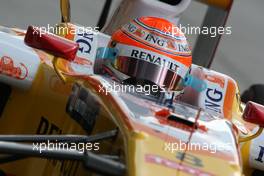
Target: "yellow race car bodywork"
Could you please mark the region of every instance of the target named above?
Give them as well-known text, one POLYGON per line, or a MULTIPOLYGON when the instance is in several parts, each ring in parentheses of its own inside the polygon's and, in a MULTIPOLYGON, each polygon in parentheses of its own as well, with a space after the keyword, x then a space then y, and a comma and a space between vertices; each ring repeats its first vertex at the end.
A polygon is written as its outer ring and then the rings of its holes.
MULTIPOLYGON (((95 123, 90 130, 93 134, 117 128, 119 132, 115 139, 101 142, 99 153, 117 154, 122 162, 126 164, 127 175, 133 176, 154 175, 198 175, 203 176, 207 175, 236 176, 251 172, 247 164, 250 143, 244 144, 241 151, 238 141, 239 135, 238 130, 232 126, 232 118, 240 120, 241 116, 240 102, 237 96, 238 90, 235 90, 232 96, 232 110, 230 110, 232 117, 225 119, 221 116, 217 117, 199 108, 180 102, 176 102, 175 107, 176 109, 170 120, 156 114, 166 108, 162 104, 128 93, 107 92, 106 85, 112 85, 113 81, 110 77, 103 75, 87 75, 75 74, 70 68, 69 62, 59 58, 57 64, 58 68, 66 79, 65 84, 55 71, 52 62, 53 56, 39 50, 34 49, 40 60, 36 75, 29 90, 22 90, 16 87, 12 87, 12 91, 5 104, 0 120, 1 134, 88 134, 79 123, 66 113, 66 109, 71 103, 69 99, 74 85, 76 90, 83 88, 93 99, 92 103, 86 102, 88 106, 98 105, 99 113, 94 117, 95 123), (196 129, 189 125, 189 120, 179 121, 179 116, 186 118, 188 113, 188 118, 195 119, 200 116, 199 125, 196 129), (197 144, 201 147, 193 149, 180 149, 179 145, 197 144), (228 150, 222 150, 218 148, 228 144, 228 150), (242 161, 241 153, 244 157, 242 161)), ((1 170, 8 175, 85 175, 89 173, 83 168, 81 163, 77 161, 61 161, 32 158, 27 158, 22 160, 0 165, 1 170)))

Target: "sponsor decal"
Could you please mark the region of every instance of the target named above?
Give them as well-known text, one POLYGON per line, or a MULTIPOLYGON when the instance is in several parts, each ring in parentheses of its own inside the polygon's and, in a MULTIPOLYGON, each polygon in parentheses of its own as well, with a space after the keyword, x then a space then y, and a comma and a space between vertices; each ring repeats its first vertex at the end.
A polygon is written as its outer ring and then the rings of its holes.
POLYGON ((222 113, 222 107, 223 93, 222 91, 216 88, 207 88, 206 91, 205 96, 206 94, 205 99, 205 108, 206 110, 210 110, 220 113, 222 113))
MULTIPOLYGON (((96 54, 97 44, 98 39, 98 34, 97 34, 93 31, 82 31, 84 32, 80 32, 75 35, 73 40, 79 44, 79 48, 77 54, 77 55, 73 62, 70 62, 70 67, 73 71, 75 75, 88 75, 93 74, 93 67, 96 54)), ((80 29, 81 27, 76 26, 76 30, 80 29)))
POLYGON ((230 91, 228 90, 229 86, 229 77, 223 74, 192 64, 190 72, 186 76, 183 83, 185 87, 183 94, 178 96, 177 98, 185 102, 201 108, 210 113, 210 114, 227 116, 225 117, 228 118, 228 114, 226 114, 226 110, 230 110, 230 107, 224 107, 230 105, 226 105, 226 101, 230 99, 229 94, 230 91), (191 87, 192 89, 187 88, 191 87))
POLYGON ((175 72, 176 72, 178 67, 179 67, 178 65, 160 57, 153 54, 149 52, 140 51, 135 49, 133 49, 130 56, 133 58, 138 58, 138 59, 147 61, 163 67, 166 67, 171 70, 175 72))
POLYGON ((259 145, 259 147, 258 145, 259 151, 257 157, 256 156, 255 161, 262 163, 263 163, 264 147, 264 146, 259 145))
MULTIPOLYGON (((224 101, 226 93, 227 85, 227 81, 224 75, 219 75, 219 73, 216 73, 212 71, 206 69, 202 69, 202 78, 204 82, 205 82, 207 86, 205 90, 200 93, 199 102, 199 107, 203 108, 204 109, 213 113, 218 113, 224 115, 224 101)), ((194 67, 193 69, 195 70, 196 68, 194 67)))
POLYGON ((0 74, 2 74, 15 78, 19 80, 25 80, 28 75, 28 69, 23 63, 19 63, 19 65, 17 66, 15 66, 13 59, 7 56, 2 56, 0 60, 0 74))
MULTIPOLYGON (((249 165, 253 168, 261 170, 264 170, 264 134, 263 132, 260 136, 252 140, 251 145, 250 143, 249 160, 249 165)), ((260 127, 256 127, 252 132, 253 133, 255 133, 258 129, 260 127)))
POLYGON ((94 40, 94 33, 92 32, 90 33, 81 33, 77 34, 77 37, 75 41, 79 44, 79 50, 77 54, 80 54, 80 56, 85 56, 91 54, 92 48, 92 44, 94 40))
POLYGON ((140 21, 141 20, 137 18, 133 20, 135 21, 134 22, 138 25, 148 30, 153 31, 159 34, 166 35, 164 36, 170 37, 174 39, 179 40, 186 39, 184 35, 185 34, 181 32, 180 29, 177 29, 177 31, 173 33, 170 32, 171 27, 174 28, 173 26, 169 27, 164 27, 163 31, 159 29, 149 26, 140 21), (178 35, 172 35, 174 34, 180 34, 178 35))
POLYGON ((182 39, 183 40, 178 40, 168 37, 163 37, 152 32, 151 31, 142 29, 138 26, 132 23, 129 23, 122 28, 123 32, 124 32, 137 40, 146 44, 146 43, 157 48, 157 49, 164 50, 164 49, 170 52, 172 53, 170 54, 176 54, 184 56, 190 56, 191 52, 187 42, 186 38, 182 39))
MULTIPOLYGON (((50 160, 52 159, 48 160, 54 167, 55 168, 59 168, 60 175, 65 175, 72 176, 76 175, 80 163, 77 161, 66 161, 50 160)), ((62 134, 62 130, 59 126, 52 122, 47 118, 45 117, 41 117, 40 120, 39 124, 37 128, 36 134, 46 135, 57 134, 62 134)))
POLYGON ((40 121, 38 127, 36 131, 36 134, 42 134, 40 135, 49 134, 62 134, 62 130, 59 127, 59 126, 51 122, 50 122, 48 118, 42 116, 40 119, 40 121))
MULTIPOLYGON (((25 90, 28 90, 31 86, 37 74, 37 72, 41 63, 41 60, 38 54, 31 48, 24 44, 23 37, 16 37, 9 34, 0 32, 0 36, 1 40, 0 45, 1 50, 0 53, 0 81, 17 88, 25 90)), ((44 57, 48 58, 48 55, 44 57)))
POLYGON ((145 161, 149 163, 160 165, 173 169, 178 170, 185 173, 198 176, 212 176, 214 175, 206 172, 205 172, 202 170, 189 166, 186 165, 179 162, 179 163, 175 161, 171 160, 168 159, 160 156, 150 154, 146 154, 148 155, 145 155, 145 161))

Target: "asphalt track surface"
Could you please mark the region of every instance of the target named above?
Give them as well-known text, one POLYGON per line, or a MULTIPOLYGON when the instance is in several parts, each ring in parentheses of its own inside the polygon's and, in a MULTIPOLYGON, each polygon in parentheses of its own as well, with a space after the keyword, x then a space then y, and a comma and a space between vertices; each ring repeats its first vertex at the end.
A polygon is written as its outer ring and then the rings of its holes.
MULTIPOLYGON (((248 88, 251 84, 258 83, 264 83, 264 56, 264 22, 263 18, 264 14, 264 0, 235 0, 227 25, 232 27, 232 35, 224 35, 221 41, 213 63, 212 68, 218 71, 229 75, 239 82, 241 90, 248 88)), ((26 28, 30 24, 42 26, 53 25, 60 21, 59 4, 59 0, 0 0, 0 25, 14 26, 22 28, 26 28)), ((72 0, 72 18, 74 22, 87 26, 96 26, 97 21, 104 3, 104 0, 72 0)), ((193 3, 189 9, 183 14, 182 23, 194 25, 200 25, 202 15, 203 15, 206 8, 198 3, 193 3)), ((188 36, 192 44, 195 36, 188 36)))

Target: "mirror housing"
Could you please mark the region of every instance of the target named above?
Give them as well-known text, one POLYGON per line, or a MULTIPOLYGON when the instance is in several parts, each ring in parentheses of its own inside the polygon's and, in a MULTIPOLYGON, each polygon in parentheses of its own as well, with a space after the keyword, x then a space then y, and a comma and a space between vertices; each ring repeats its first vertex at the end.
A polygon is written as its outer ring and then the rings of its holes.
POLYGON ((244 137, 240 136, 239 139, 239 141, 240 143, 252 140, 262 134, 264 125, 264 106, 254 102, 251 101, 247 102, 247 103, 243 113, 242 118, 247 122, 248 122, 259 125, 259 128, 256 133, 249 136, 244 137))
POLYGON ((28 46, 46 51, 53 55, 57 57, 61 57, 69 61, 73 61, 79 48, 79 46, 77 43, 62 37, 50 33, 46 31, 40 31, 42 30, 36 27, 30 26, 29 26, 26 33, 24 40, 24 41, 28 46))
POLYGON ((254 102, 250 101, 249 102, 248 101, 244 110, 244 112, 242 116, 245 121, 259 125, 260 127, 264 127, 264 106, 254 102))

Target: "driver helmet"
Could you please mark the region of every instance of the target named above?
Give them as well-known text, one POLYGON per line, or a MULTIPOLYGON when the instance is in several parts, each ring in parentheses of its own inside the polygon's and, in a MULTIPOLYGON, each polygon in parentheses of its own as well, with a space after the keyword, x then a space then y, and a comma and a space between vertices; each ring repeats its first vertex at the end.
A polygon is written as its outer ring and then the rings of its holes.
POLYGON ((113 33, 109 44, 109 48, 114 48, 117 52, 116 58, 112 64, 115 69, 131 78, 134 78, 138 80, 145 80, 157 85, 161 88, 165 88, 167 90, 177 90, 182 87, 180 83, 188 72, 192 62, 192 58, 190 48, 185 36, 180 30, 179 28, 167 20, 155 17, 143 17, 139 18, 136 18, 113 33))

